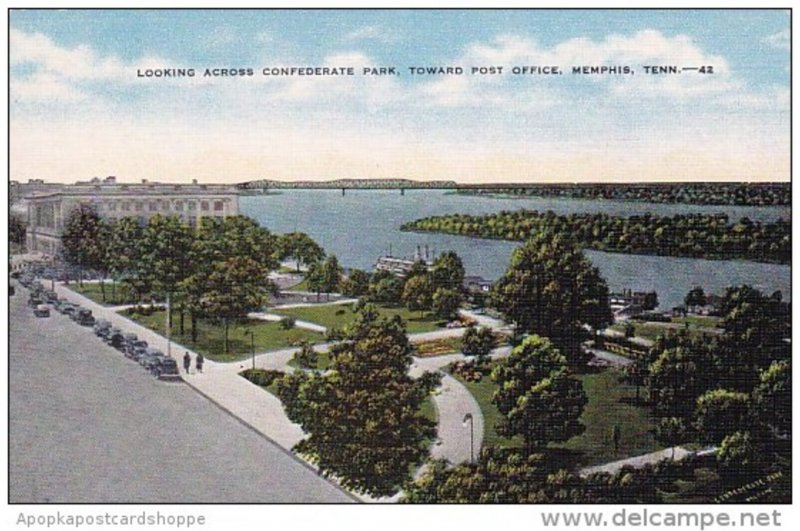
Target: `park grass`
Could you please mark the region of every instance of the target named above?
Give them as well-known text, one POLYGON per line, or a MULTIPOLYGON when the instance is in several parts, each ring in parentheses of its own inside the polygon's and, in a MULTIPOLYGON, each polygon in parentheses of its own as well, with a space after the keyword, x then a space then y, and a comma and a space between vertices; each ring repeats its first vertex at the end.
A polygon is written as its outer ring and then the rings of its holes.
POLYGON ((716 328, 721 326, 723 319, 720 317, 696 315, 688 315, 685 317, 673 317, 672 322, 680 324, 687 323, 691 326, 702 328, 716 328))
POLYGON ((286 288, 284 291, 304 291, 306 292, 311 291, 308 280, 304 279, 297 283, 286 288))
MULTIPOLYGON (((337 304, 335 305, 322 305, 273 310, 271 312, 282 316, 291 317, 323 326, 329 329, 334 328, 343 328, 352 322, 355 318, 352 304, 337 304)), ((421 316, 419 312, 412 312, 402 307, 376 306, 381 315, 390 318, 398 314, 406 322, 407 332, 411 333, 431 332, 447 324, 438 320, 429 313, 421 316)))
POLYGON ((116 283, 116 288, 112 289, 112 285, 109 281, 105 283, 105 303, 103 300, 100 282, 85 282, 82 286, 77 283, 72 283, 65 286, 69 289, 92 300, 98 304, 106 306, 115 306, 127 304, 133 304, 137 302, 130 289, 126 284, 116 283), (115 297, 112 297, 112 292, 115 292, 115 297))
MULTIPOLYGON (((621 373, 613 368, 599 372, 578 375, 584 386, 588 401, 580 420, 586 428, 585 432, 563 443, 549 445, 555 449, 564 449, 576 454, 578 464, 585 466, 598 464, 647 453, 661 449, 653 437, 654 424, 646 409, 632 404, 635 397, 635 388, 620 382, 621 373), (614 451, 611 435, 615 424, 622 430, 619 449, 614 451)), ((522 438, 518 436, 509 439, 498 435, 496 429, 502 418, 496 406, 490 400, 497 386, 487 375, 479 382, 467 382, 457 375, 453 375, 472 393, 478 403, 484 417, 484 446, 494 445, 500 447, 513 448, 522 447, 522 438)))
POLYGON ((578 375, 584 386, 588 401, 580 420, 586 427, 584 433, 557 446, 582 453, 580 460, 582 465, 594 465, 652 452, 664 448, 655 441, 653 434, 655 424, 647 409, 641 406, 634 405, 636 393, 635 387, 620 382, 622 374, 613 368, 598 372, 578 375), (620 441, 618 450, 614 450, 612 436, 614 425, 620 428, 620 441))
MULTIPOLYGON (((177 314, 174 314, 172 340, 197 352, 201 352, 210 360, 224 362, 242 360, 252 355, 251 338, 244 332, 252 330, 254 334, 254 345, 257 353, 295 346, 304 341, 315 343, 323 340, 322 334, 297 327, 285 331, 279 322, 269 322, 261 320, 249 319, 245 323, 231 324, 229 328, 229 353, 223 354, 224 338, 224 329, 222 325, 202 320, 198 322, 197 341, 192 341, 190 326, 187 319, 184 334, 179 333, 177 314)), ((123 312, 127 317, 148 328, 162 335, 166 335, 165 311, 160 310, 148 315, 131 315, 130 311, 123 312)))

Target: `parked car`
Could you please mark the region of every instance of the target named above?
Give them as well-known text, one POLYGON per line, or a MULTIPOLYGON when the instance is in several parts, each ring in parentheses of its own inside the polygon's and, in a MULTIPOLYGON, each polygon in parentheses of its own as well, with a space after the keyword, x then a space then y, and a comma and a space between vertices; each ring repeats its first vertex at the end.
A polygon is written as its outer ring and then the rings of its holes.
POLYGON ((168 381, 179 381, 182 379, 179 371, 178 365, 175 359, 170 357, 165 357, 160 360, 159 366, 157 366, 155 375, 159 380, 168 381))
POLYGON ((42 299, 39 298, 33 295, 31 295, 28 301, 28 305, 33 308, 37 308, 39 306, 43 303, 42 299))
POLYGON ((53 291, 48 290, 44 292, 44 299, 49 303, 53 303, 58 300, 58 298, 57 294, 53 291))
POLYGON ((139 364, 146 368, 150 369, 151 365, 157 362, 157 357, 163 357, 164 355, 160 350, 153 348, 146 348, 143 353, 139 356, 138 360, 139 364))
POLYGON ((96 335, 101 336, 101 331, 106 330, 111 328, 111 324, 110 321, 102 319, 97 319, 93 326, 93 330, 96 335))
POLYGON ((137 340, 132 343, 127 345, 126 344, 125 356, 132 359, 137 360, 146 350, 148 346, 148 342, 141 340, 137 340))
POLYGON ((110 345, 116 348, 121 348, 123 341, 123 335, 120 329, 115 327, 112 327, 106 332, 105 337, 105 341, 110 345))
POLYGON ((14 296, 15 294, 15 288, 12 284, 12 286, 9 286, 9 296, 14 296))
POLYGON ((80 308, 74 315, 74 320, 79 324, 83 326, 94 326, 95 320, 90 309, 80 308))
POLYGON ((136 342, 138 339, 137 335, 133 333, 123 333, 123 352, 127 352, 129 346, 136 342))
POLYGON ((36 307, 33 312, 36 317, 42 318, 46 317, 50 317, 50 310, 47 306, 43 305, 39 305, 41 306, 36 307))
POLYGON ((66 315, 72 318, 74 314, 77 310, 79 307, 76 305, 72 303, 65 303, 59 310, 62 314, 66 315))

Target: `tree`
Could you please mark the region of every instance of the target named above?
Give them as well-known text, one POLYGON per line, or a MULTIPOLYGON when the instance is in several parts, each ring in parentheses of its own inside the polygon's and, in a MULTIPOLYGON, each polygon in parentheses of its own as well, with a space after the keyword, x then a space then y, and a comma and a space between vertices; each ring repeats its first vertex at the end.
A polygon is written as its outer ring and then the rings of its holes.
POLYGON ((760 373, 759 382, 753 391, 754 411, 755 418, 764 425, 768 433, 777 438, 784 437, 791 433, 792 423, 792 401, 791 368, 789 360, 773 362, 770 367, 760 373))
POLYGON ((279 392, 291 419, 301 424, 308 437, 296 445, 295 450, 307 456, 318 465, 323 474, 337 476, 345 487, 376 496, 392 495, 410 478, 411 467, 420 463, 428 453, 425 440, 435 435, 435 424, 419 414, 420 406, 438 384, 439 377, 429 372, 414 380, 407 374, 412 361, 411 350, 402 321, 397 317, 390 320, 379 316, 374 307, 367 305, 361 307, 353 323, 348 326, 346 340, 334 347, 331 353, 333 362, 329 373, 297 377, 280 385, 279 392))
POLYGON ((570 377, 567 371, 566 360, 548 339, 533 334, 512 350, 509 357, 498 362, 491 374, 492 380, 499 385, 491 399, 504 418, 498 429, 499 434, 505 436, 522 435, 527 449, 546 445, 551 442, 565 441, 583 432, 585 428, 578 420, 587 401, 581 382, 570 377))
POLYGON ((325 270, 322 262, 312 262, 308 267, 305 276, 309 289, 315 292, 318 303, 322 292, 325 288, 326 284, 325 270))
MULTIPOLYGON (((116 282, 123 278, 136 279, 140 277, 138 270, 140 266, 142 247, 143 229, 136 218, 125 217, 118 220, 110 226, 110 235, 107 247, 108 267, 112 280, 112 299, 116 294, 116 282)), ((137 293, 136 299, 139 300, 148 286, 135 282, 131 282, 137 293)))
POLYGON ((458 309, 461 305, 462 299, 461 293, 455 290, 447 288, 438 288, 433 295, 431 308, 435 316, 440 319, 447 320, 454 319, 458 314, 458 309))
POLYGON ((435 290, 443 288, 459 292, 463 291, 463 284, 465 272, 461 258, 453 251, 448 251, 443 253, 435 259, 430 272, 432 278, 432 282, 435 290))
POLYGON ((706 392, 697 399, 696 418, 696 427, 701 438, 705 443, 718 444, 727 436, 737 431, 746 430, 750 427, 749 412, 752 403, 749 394, 721 389, 717 389, 706 392))
POLYGON ((8 233, 9 241, 21 245, 25 245, 26 239, 27 223, 19 217, 15 215, 10 215, 8 219, 9 225, 8 233))
POLYGON ((280 248, 280 255, 282 259, 291 258, 295 260, 297 272, 299 272, 302 265, 309 265, 315 262, 321 261, 324 257, 324 251, 308 234, 301 232, 286 233, 281 239, 280 248))
POLYGON ((727 436, 721 441, 717 455, 717 459, 724 476, 730 481, 742 481, 753 477, 754 473, 759 467, 759 452, 749 432, 745 431, 737 431, 727 436))
POLYGON ((377 271, 371 276, 369 288, 368 299, 373 302, 395 304, 402 299, 403 287, 403 282, 393 274, 387 271, 377 271))
POLYGON ((105 269, 105 261, 107 254, 105 248, 105 238, 104 224, 94 208, 87 204, 80 204, 67 215, 62 233, 63 256, 67 262, 80 268, 79 283, 83 281, 83 271, 87 269, 105 269))
POLYGON ((539 234, 514 251, 508 269, 494 287, 492 293, 493 305, 502 312, 507 320, 516 324, 515 331, 542 335, 551 339, 567 358, 571 365, 578 365, 584 362, 586 357, 580 346, 587 333, 582 325, 587 325, 596 330, 603 328, 611 321, 607 285, 580 250, 559 234, 539 234))
POLYGON ((293 357, 294 362, 300 367, 306 369, 316 369, 319 361, 319 355, 314 349, 312 344, 306 341, 304 341, 301 346, 300 350, 295 353, 293 357))
POLYGON ((410 311, 419 311, 421 314, 431 309, 433 302, 433 286, 430 277, 426 274, 414 276, 406 280, 405 285, 403 290, 402 301, 410 311))
POLYGON ((322 288, 327 295, 328 301, 330 298, 330 293, 338 290, 341 279, 342 270, 335 255, 330 255, 324 262, 321 267, 321 282, 322 288))
POLYGON ((487 327, 482 327, 469 326, 462 337, 462 351, 464 355, 476 357, 479 365, 485 364, 491 351, 495 347, 496 339, 491 329, 487 327))
POLYGON ((350 297, 360 297, 366 295, 369 289, 369 274, 362 270, 358 269, 353 269, 345 279, 341 283, 341 290, 344 295, 350 297))
POLYGON ((242 257, 234 256, 223 261, 215 262, 208 280, 206 294, 203 300, 203 304, 206 315, 221 320, 224 327, 224 345, 223 349, 225 354, 229 353, 228 335, 231 322, 237 320, 245 318, 248 313, 260 309, 268 299, 271 289, 264 280, 268 271, 260 264, 249 257, 242 257))
POLYGON ((691 417, 696 400, 708 387, 714 379, 712 370, 713 362, 710 351, 700 344, 684 342, 677 346, 671 346, 658 351, 649 368, 649 390, 656 414, 665 417, 679 417, 687 420, 691 417))
POLYGON ((656 428, 655 439, 667 446, 672 448, 672 454, 671 458, 674 459, 675 451, 675 446, 685 441, 687 432, 687 428, 683 419, 676 417, 663 417, 660 421, 656 428))
POLYGON ((702 287, 695 286, 688 292, 684 299, 684 303, 687 309, 691 307, 706 306, 707 302, 707 298, 702 287))

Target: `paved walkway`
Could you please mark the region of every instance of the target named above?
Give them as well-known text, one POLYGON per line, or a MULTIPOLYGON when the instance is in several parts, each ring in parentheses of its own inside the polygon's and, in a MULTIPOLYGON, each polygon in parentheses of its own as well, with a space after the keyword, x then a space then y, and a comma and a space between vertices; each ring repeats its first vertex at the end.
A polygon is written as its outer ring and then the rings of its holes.
POLYGON ((584 347, 586 351, 590 353, 599 359, 607 362, 615 367, 623 368, 634 363, 634 360, 605 350, 594 348, 584 347))
POLYGON ((587 467, 580 470, 580 475, 584 477, 588 476, 594 473, 603 472, 608 473, 613 475, 623 467, 628 466, 635 468, 641 468, 648 464, 653 464, 666 459, 672 459, 678 461, 696 453, 679 446, 673 448, 669 448, 655 452, 595 466, 587 467))
MULTIPOLYGON (((279 322, 286 318, 286 316, 262 312, 252 312, 248 314, 248 318, 262 320, 272 322, 279 322)), ((295 320, 295 327, 301 328, 317 332, 324 333, 327 331, 326 327, 306 321, 300 320, 295 320)))
MULTIPOLYGON (((312 302, 282 304, 272 306, 268 309, 275 310, 299 308, 312 307, 326 306, 341 305, 354 304, 358 302, 358 299, 352 298, 344 298, 330 301, 312 302)), ((292 294, 309 295, 316 297, 316 295, 308 292, 291 292, 292 294)))

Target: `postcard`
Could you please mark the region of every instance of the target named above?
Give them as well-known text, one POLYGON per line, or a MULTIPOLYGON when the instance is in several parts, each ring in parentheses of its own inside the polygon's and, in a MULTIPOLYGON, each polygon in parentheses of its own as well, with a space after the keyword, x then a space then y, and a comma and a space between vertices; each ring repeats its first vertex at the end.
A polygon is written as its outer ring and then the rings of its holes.
POLYGON ((9 502, 18 525, 52 525, 43 514, 21 510, 31 504, 142 504, 142 511, 61 513, 54 525, 198 525, 203 506, 223 504, 540 504, 544 526, 565 527, 574 504, 597 510, 595 525, 711 525, 779 525, 777 512, 792 502, 791 287, 791 9, 9 9, 9 299, 9 502), (738 504, 744 512, 681 514, 671 512, 672 504, 738 504), (170 513, 156 504, 184 505, 170 513))

